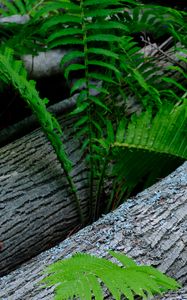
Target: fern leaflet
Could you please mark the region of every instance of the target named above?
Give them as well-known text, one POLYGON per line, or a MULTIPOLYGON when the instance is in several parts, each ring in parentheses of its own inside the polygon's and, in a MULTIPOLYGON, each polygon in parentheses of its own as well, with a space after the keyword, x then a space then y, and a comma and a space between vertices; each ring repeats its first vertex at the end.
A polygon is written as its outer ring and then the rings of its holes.
POLYGON ((116 300, 120 300, 123 294, 128 300, 134 300, 135 295, 138 295, 146 299, 156 293, 162 293, 171 289, 178 289, 180 286, 175 280, 168 277, 157 270, 149 266, 137 266, 133 260, 122 254, 113 251, 109 251, 111 255, 117 259, 123 266, 122 268, 116 264, 103 258, 100 258, 86 254, 77 253, 70 258, 62 261, 57 262, 47 268, 45 272, 49 275, 41 281, 48 286, 56 285, 55 290, 55 300, 70 299, 81 298, 79 299, 90 300, 94 296, 96 300, 104 300, 104 295, 101 287, 101 283, 104 283, 108 290, 116 300))

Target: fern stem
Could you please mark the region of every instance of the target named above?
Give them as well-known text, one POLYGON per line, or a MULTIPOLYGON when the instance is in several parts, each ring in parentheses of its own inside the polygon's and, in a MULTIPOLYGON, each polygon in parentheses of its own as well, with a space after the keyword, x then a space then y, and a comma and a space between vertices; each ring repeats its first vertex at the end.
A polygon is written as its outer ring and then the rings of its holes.
MULTIPOLYGON (((89 144, 88 149, 89 147, 89 162, 90 166, 89 183, 89 218, 91 221, 93 214, 93 184, 94 180, 93 161, 93 154, 92 135, 92 124, 91 120, 92 116, 92 108, 90 103, 87 110, 88 118, 88 124, 89 130, 88 134, 89 144)), ((89 101, 89 97, 90 93, 89 88, 89 80, 88 61, 88 55, 87 36, 87 32, 85 24, 84 15, 84 13, 83 0, 81 0, 80 3, 81 12, 82 26, 83 35, 84 51, 85 58, 84 61, 85 68, 86 90, 86 101, 89 101)))
POLYGON ((66 178, 68 182, 72 193, 73 193, 75 206, 76 206, 79 217, 81 224, 84 224, 84 219, 82 210, 80 205, 80 201, 77 194, 77 190, 75 185, 70 175, 69 168, 67 164, 64 160, 64 151, 62 142, 59 146, 59 143, 55 143, 54 141, 57 141, 59 138, 55 132, 44 129, 44 131, 47 137, 51 143, 53 147, 54 148, 58 159, 65 174, 66 178))
POLYGON ((117 183, 115 180, 113 183, 111 195, 109 200, 108 201, 107 206, 105 210, 105 214, 106 213, 112 210, 112 206, 116 192, 117 187, 117 183))
POLYGON ((102 170, 99 181, 96 195, 96 201, 95 205, 94 216, 93 221, 96 221, 98 219, 99 215, 99 209, 101 197, 101 193, 103 184, 104 181, 106 168, 107 166, 110 153, 110 148, 105 158, 102 170))

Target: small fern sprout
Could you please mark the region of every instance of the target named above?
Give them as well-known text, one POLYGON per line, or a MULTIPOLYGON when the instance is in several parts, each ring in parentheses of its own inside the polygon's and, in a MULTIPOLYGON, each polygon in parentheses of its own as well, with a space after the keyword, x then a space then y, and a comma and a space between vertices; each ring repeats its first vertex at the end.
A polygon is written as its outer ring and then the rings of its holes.
POLYGON ((109 292, 115 300, 120 300, 122 295, 129 300, 134 300, 136 295, 140 295, 143 299, 147 299, 157 293, 160 294, 166 291, 179 289, 180 285, 173 279, 168 277, 152 267, 148 266, 142 266, 138 265, 130 258, 125 255, 113 251, 109 251, 110 255, 118 260, 122 266, 122 267, 115 263, 103 258, 99 258, 88 254, 78 253, 67 259, 54 263, 43 272, 49 274, 40 282, 48 286, 55 286, 55 295, 54 300, 78 299, 87 300, 91 300, 94 296, 96 300, 104 300, 103 283, 109 292))

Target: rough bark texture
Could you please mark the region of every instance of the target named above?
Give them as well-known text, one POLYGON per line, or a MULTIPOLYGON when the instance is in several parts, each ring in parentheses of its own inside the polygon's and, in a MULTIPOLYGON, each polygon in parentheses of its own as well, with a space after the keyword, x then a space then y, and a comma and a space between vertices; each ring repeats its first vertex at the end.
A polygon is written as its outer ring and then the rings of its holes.
POLYGON ((49 300, 53 299, 53 289, 40 289, 37 284, 42 277, 40 273, 46 266, 57 260, 68 256, 76 252, 86 252, 100 256, 107 256, 107 250, 111 249, 126 253, 140 263, 153 265, 181 282, 184 287, 177 292, 169 293, 163 297, 158 297, 155 299, 174 300, 187 300, 187 161, 173 173, 153 186, 147 189, 126 203, 122 205, 115 211, 105 216, 93 224, 85 228, 74 235, 68 238, 57 246, 49 250, 42 253, 7 276, 0 279, 0 296, 1 300, 18 300, 27 299, 40 300, 42 299, 49 300))
MULTIPOLYGON (((33 256, 50 247, 65 237, 69 231, 74 229, 79 223, 77 212, 73 197, 60 165, 57 161, 55 154, 51 146, 46 139, 41 130, 37 130, 32 133, 0 149, 0 218, 0 240, 2 244, 2 251, 0 251, 0 275, 4 274, 7 270, 15 268, 19 263, 33 256)), ((84 163, 80 158, 80 145, 78 141, 73 139, 72 130, 72 120, 70 125, 63 120, 63 128, 67 128, 64 133, 66 148, 73 162, 73 169, 72 174, 78 190, 81 200, 81 204, 85 216, 87 212, 88 190, 88 184, 86 167, 84 163)))

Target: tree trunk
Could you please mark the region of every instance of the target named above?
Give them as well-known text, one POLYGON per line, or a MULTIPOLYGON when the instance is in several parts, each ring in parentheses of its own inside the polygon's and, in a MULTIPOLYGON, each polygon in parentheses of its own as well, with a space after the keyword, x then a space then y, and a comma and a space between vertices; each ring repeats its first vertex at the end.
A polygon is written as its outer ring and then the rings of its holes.
MULTIPOLYGON (((0 238, 2 251, 0 251, 0 276, 15 268, 18 264, 50 247, 65 238, 70 231, 75 229, 79 223, 79 219, 73 195, 69 187, 61 167, 51 146, 40 129, 10 144, 0 149, 0 219, 0 238)), ((86 219, 88 207, 88 179, 87 172, 84 160, 81 160, 79 141, 74 139, 72 132, 73 123, 61 120, 65 129, 64 136, 65 144, 68 152, 73 162, 73 169, 72 174, 78 190, 84 215, 86 219)))
POLYGON ((43 299, 48 300, 53 299, 53 289, 41 289, 37 284, 42 277, 41 272, 44 268, 56 260, 64 258, 75 252, 86 252, 100 256, 107 256, 107 249, 116 250, 126 254, 140 263, 153 265, 169 275, 174 277, 183 284, 183 288, 174 293, 169 293, 164 297, 160 296, 154 299, 176 300, 177 299, 187 300, 187 195, 187 161, 173 173, 153 186, 147 189, 126 203, 122 205, 116 210, 100 219, 93 224, 83 229, 76 234, 70 237, 55 247, 42 253, 8 275, 0 279, 0 296, 1 300, 19 300, 26 299, 39 300, 43 299))

